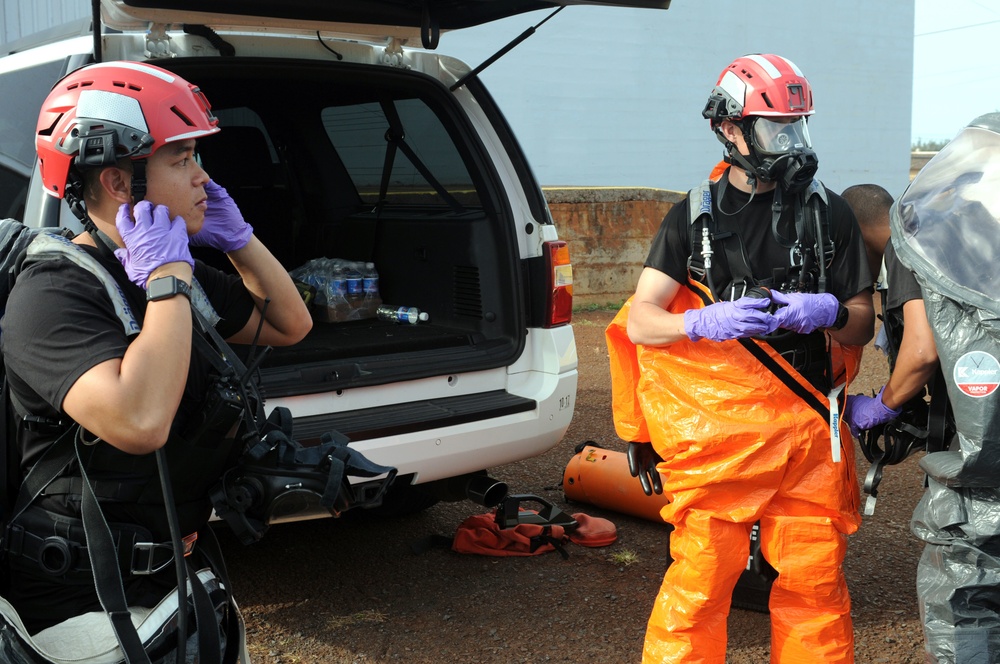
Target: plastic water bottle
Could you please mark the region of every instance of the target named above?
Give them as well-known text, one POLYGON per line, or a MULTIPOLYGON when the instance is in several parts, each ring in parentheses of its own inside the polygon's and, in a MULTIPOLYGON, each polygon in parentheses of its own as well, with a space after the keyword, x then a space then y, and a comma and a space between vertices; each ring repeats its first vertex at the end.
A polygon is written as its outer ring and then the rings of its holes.
POLYGON ((362 274, 362 279, 364 298, 367 303, 380 298, 379 291, 379 275, 373 262, 366 262, 362 274))
POLYGON ((347 290, 347 286, 346 277, 343 269, 336 265, 331 265, 326 287, 326 299, 327 315, 326 319, 332 322, 345 319, 349 308, 346 296, 347 290))
POLYGON ((366 262, 363 266, 362 272, 363 294, 363 300, 360 306, 361 315, 365 318, 375 318, 377 315, 377 307, 381 305, 382 301, 379 290, 379 276, 377 271, 373 262, 366 262))
POLYGON ((346 293, 348 301, 357 301, 362 299, 364 295, 363 280, 361 272, 352 264, 345 269, 346 289, 346 293))
POLYGON ((425 322, 429 320, 429 316, 427 312, 422 312, 418 308, 414 307, 384 305, 377 308, 376 313, 377 319, 399 323, 416 324, 419 322, 425 322))
POLYGON ((336 301, 338 302, 346 300, 347 290, 347 283, 345 271, 339 265, 333 264, 331 268, 329 279, 328 294, 330 297, 331 302, 336 301))

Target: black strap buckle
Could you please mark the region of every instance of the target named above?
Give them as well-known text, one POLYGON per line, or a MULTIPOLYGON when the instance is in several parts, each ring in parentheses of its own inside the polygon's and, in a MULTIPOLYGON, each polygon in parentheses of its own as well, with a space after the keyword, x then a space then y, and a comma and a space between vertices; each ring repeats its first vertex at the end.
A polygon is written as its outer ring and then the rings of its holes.
MULTIPOLYGON (((171 543, 136 542, 133 547, 132 560, 130 566, 130 573, 134 575, 152 575, 164 570, 173 562, 173 547, 171 543)), ((197 540, 197 532, 185 537, 181 540, 185 558, 191 554, 197 540)))
POLYGON ((35 433, 50 433, 63 431, 66 427, 63 421, 34 415, 25 415, 21 420, 21 426, 26 430, 35 433))

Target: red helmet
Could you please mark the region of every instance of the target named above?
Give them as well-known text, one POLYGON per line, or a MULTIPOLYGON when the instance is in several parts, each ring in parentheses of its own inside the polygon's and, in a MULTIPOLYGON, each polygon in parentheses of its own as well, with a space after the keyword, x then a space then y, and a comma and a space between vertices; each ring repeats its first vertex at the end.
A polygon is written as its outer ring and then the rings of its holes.
POLYGON ((40 161, 40 169, 45 192, 58 198, 64 198, 72 164, 81 170, 112 165, 120 158, 145 159, 166 143, 210 135, 219 131, 218 123, 207 100, 197 87, 167 70, 145 63, 120 61, 88 65, 69 74, 58 82, 42 105, 36 132, 36 148, 40 161))
POLYGON ((722 72, 703 113, 704 118, 710 119, 713 129, 724 120, 739 120, 748 116, 783 117, 812 115, 814 111, 812 92, 808 81, 796 65, 787 59, 774 54, 749 54, 736 59, 722 72))

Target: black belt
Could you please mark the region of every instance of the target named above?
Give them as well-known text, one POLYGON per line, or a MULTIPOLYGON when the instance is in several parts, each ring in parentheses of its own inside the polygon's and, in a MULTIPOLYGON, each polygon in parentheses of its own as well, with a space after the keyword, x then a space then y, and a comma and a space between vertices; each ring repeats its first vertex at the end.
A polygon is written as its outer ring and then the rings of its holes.
MULTIPOLYGON (((90 557, 86 545, 57 535, 42 537, 30 532, 16 522, 7 529, 6 547, 8 555, 22 557, 37 564, 43 571, 54 576, 61 576, 70 572, 92 572, 90 557)), ((118 562, 124 574, 139 576, 155 574, 164 570, 173 562, 173 546, 171 542, 157 543, 139 540, 138 532, 112 528, 112 534, 117 544, 118 562)), ((193 533, 181 539, 185 557, 192 553, 197 539, 197 533, 193 533)))

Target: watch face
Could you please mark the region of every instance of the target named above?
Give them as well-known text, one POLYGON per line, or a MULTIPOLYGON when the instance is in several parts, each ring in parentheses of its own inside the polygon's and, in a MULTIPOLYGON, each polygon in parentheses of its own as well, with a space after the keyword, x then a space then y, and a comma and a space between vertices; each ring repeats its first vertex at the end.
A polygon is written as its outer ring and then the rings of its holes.
POLYGON ((838 330, 843 328, 846 324, 849 316, 849 311, 845 305, 840 304, 835 322, 833 327, 838 330))
POLYGON ((187 295, 189 291, 187 284, 173 276, 159 277, 150 282, 147 288, 147 300, 154 301, 165 299, 181 294, 187 295))

